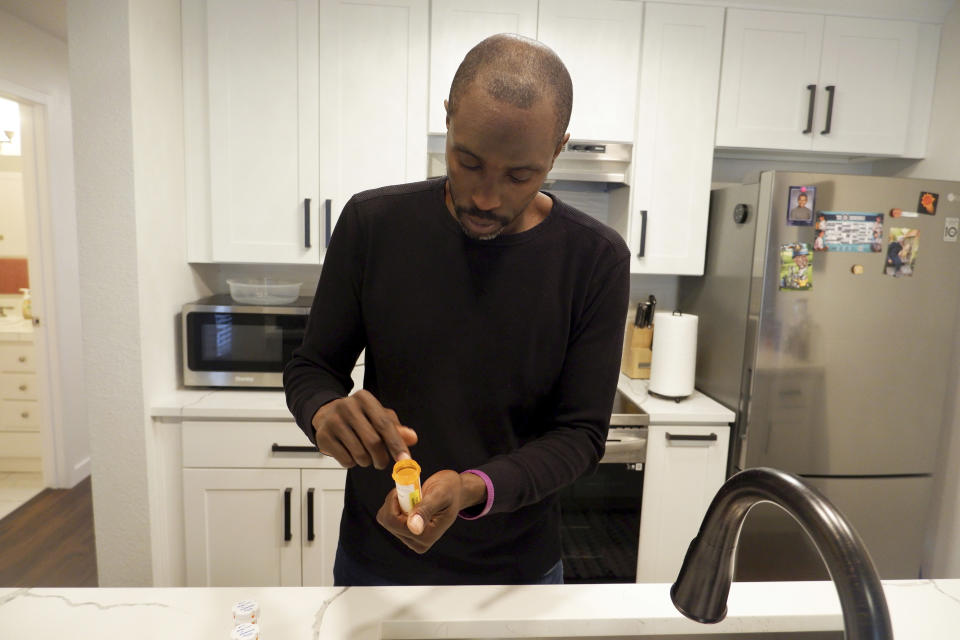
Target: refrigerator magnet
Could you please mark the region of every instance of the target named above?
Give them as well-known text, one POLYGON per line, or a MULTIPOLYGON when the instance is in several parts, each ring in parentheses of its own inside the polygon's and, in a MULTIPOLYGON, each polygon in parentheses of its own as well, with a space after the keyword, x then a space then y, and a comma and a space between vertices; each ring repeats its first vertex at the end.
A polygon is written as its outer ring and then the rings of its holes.
POLYGON ((919 246, 919 230, 900 227, 892 227, 889 231, 884 271, 885 274, 895 277, 912 276, 914 272, 919 246))
POLYGON ((809 243, 799 242, 780 245, 780 281, 779 290, 808 290, 812 288, 812 256, 809 243))
POLYGON ((787 209, 787 224, 794 226, 811 226, 814 222, 814 218, 816 187, 812 186, 789 186, 787 209))
POLYGON ((919 213, 930 215, 935 215, 939 197, 938 194, 926 191, 922 191, 920 194, 917 209, 919 213))
POLYGON ((814 251, 849 252, 881 252, 883 248, 883 227, 884 213, 848 212, 817 212, 816 234, 813 246, 814 251))

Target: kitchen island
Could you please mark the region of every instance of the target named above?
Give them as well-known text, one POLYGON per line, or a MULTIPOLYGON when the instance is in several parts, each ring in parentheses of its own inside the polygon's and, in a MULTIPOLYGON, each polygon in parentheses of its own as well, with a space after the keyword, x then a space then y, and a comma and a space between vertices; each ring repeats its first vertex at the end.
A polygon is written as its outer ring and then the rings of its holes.
MULTIPOLYGON (((5 639, 58 640, 62 638, 110 640, 115 638, 205 640, 231 637, 231 604, 242 599, 255 599, 261 606, 261 639, 266 640, 417 638, 678 637, 688 640, 702 636, 797 639, 842 637, 842 618, 837 594, 831 582, 733 583, 726 620, 705 626, 683 618, 670 603, 668 584, 342 588, 232 588, 0 589, 0 637, 5 639)), ((960 608, 960 580, 884 581, 884 588, 897 640, 956 639, 960 608)))

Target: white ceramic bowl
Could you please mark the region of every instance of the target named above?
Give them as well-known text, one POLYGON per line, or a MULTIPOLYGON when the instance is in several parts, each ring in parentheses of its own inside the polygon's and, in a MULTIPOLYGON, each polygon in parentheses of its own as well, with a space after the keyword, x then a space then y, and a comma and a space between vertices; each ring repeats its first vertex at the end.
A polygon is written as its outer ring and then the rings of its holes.
POLYGON ((227 280, 230 290, 231 298, 238 303, 262 306, 289 304, 297 300, 302 283, 298 282, 281 281, 268 278, 257 279, 227 280))

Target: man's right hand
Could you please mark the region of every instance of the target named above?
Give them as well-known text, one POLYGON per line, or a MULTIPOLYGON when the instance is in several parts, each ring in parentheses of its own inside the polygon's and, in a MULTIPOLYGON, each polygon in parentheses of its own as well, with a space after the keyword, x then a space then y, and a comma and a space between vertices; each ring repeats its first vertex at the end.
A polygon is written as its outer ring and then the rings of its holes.
POLYGON ((393 410, 386 408, 368 391, 361 389, 350 396, 332 401, 322 406, 313 417, 312 423, 316 436, 316 443, 319 450, 333 457, 345 468, 374 465, 378 469, 384 469, 394 461, 410 457, 408 448, 417 442, 417 433, 412 429, 400 424, 397 414, 393 410))

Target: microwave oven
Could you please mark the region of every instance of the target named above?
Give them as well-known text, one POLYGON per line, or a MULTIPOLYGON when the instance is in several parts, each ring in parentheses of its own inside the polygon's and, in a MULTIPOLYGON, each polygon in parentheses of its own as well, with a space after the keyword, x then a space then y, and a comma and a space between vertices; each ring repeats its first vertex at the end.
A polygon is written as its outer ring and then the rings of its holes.
POLYGON ((233 387, 282 388, 282 373, 293 352, 303 341, 312 298, 303 296, 288 305, 256 306, 236 303, 228 294, 220 294, 201 299, 183 306, 181 317, 183 383, 185 387, 233 387))

